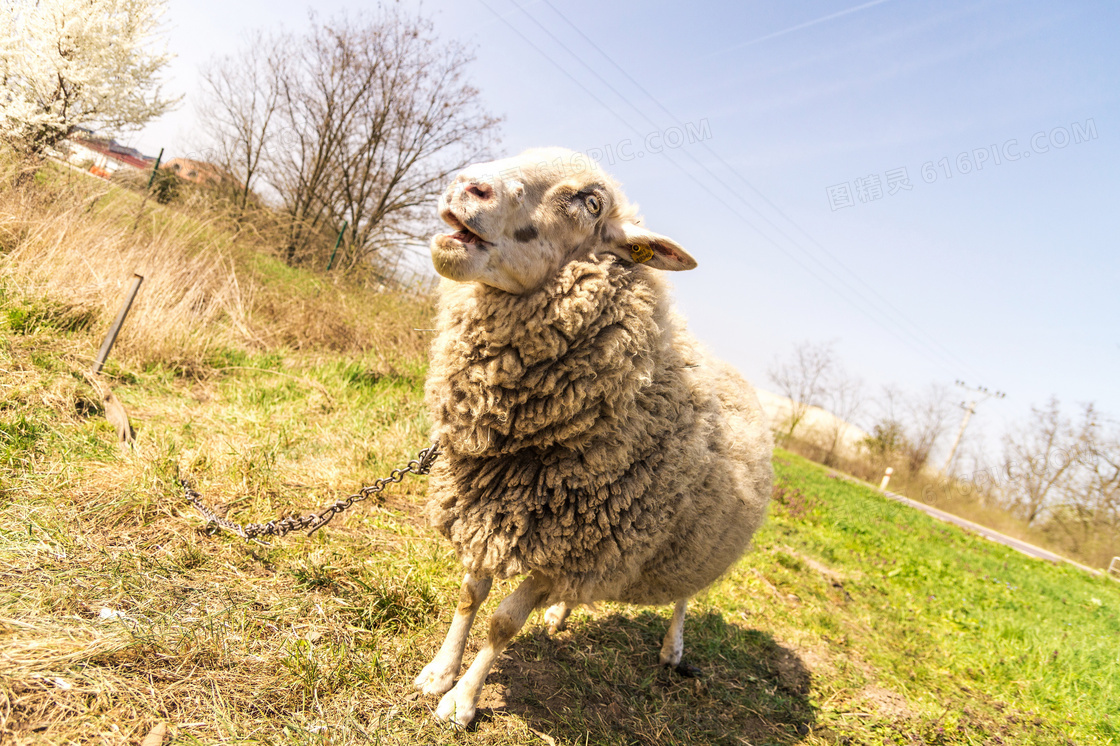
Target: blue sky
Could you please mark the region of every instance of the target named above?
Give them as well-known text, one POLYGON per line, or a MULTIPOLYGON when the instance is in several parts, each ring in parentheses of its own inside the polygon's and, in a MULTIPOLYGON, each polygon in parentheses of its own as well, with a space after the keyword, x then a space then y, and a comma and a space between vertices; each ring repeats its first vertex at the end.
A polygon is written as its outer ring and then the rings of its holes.
MULTIPOLYGON (((504 116, 501 151, 512 153, 536 145, 560 145, 595 154, 643 208, 647 226, 676 238, 700 261, 697 270, 674 276, 678 301, 699 338, 765 388, 767 367, 801 340, 832 341, 843 364, 873 389, 890 382, 911 390, 959 379, 1008 392, 1007 399, 985 403, 969 428, 975 442, 994 442, 1005 427, 1054 394, 1070 409, 1090 400, 1112 416, 1120 413, 1120 49, 1120 4, 1110 3, 840 1, 647 3, 540 0, 449 0, 422 4, 442 36, 476 45, 477 59, 466 69, 492 112, 504 116)), ((305 25, 308 7, 302 2, 169 0, 168 39, 177 58, 167 73, 167 87, 187 96, 184 106, 131 139, 146 152, 190 153, 198 66, 212 55, 234 52, 251 28, 305 25)), ((321 17, 366 6, 331 0, 315 6, 321 17)))

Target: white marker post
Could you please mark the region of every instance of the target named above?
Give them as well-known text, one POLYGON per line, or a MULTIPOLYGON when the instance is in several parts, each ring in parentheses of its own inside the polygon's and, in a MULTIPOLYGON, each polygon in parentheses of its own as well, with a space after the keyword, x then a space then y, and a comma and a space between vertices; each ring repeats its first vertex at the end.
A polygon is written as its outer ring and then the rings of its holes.
POLYGON ((893 467, 887 467, 885 471, 884 475, 879 486, 880 491, 885 491, 889 483, 891 477, 893 473, 893 467))

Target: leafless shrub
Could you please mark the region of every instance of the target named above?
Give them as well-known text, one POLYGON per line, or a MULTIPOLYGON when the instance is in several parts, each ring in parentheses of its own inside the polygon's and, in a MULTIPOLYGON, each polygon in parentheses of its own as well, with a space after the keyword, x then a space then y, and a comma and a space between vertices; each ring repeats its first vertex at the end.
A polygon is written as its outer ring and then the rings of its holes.
POLYGON ((840 446, 853 421, 859 416, 865 404, 863 384, 862 380, 849 376, 837 363, 826 382, 824 398, 825 407, 834 417, 825 428, 823 435, 825 448, 823 463, 830 466, 835 464, 840 446))
POLYGON ((1116 540, 1120 540, 1120 433, 1114 423, 1110 426, 1091 403, 1084 406, 1078 418, 1067 416, 1056 398, 1052 398, 1044 407, 1032 409, 1030 419, 1008 432, 1004 440, 1004 459, 1000 492, 1005 506, 1014 511, 1030 524, 1043 523, 1075 544, 1087 542, 1094 526, 1107 529, 1116 540))
POLYGON ((804 418, 810 407, 823 405, 829 376, 836 367, 835 354, 831 343, 814 344, 807 341, 797 344, 788 360, 775 360, 768 371, 769 378, 791 402, 791 409, 784 427, 783 440, 792 438, 798 426, 804 418))

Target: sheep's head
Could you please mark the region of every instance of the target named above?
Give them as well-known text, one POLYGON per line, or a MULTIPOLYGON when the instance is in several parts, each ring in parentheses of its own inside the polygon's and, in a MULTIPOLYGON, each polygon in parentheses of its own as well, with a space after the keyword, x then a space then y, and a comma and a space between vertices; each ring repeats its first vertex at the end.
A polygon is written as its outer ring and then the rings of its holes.
POLYGON ((696 261, 674 241, 638 225, 635 208, 629 204, 617 183, 579 153, 559 148, 529 150, 513 158, 472 165, 459 174, 439 199, 439 215, 455 232, 433 236, 430 246, 435 269, 446 278, 462 282, 477 282, 515 294, 531 293, 569 262, 594 253, 613 253, 626 261, 666 270, 694 269, 696 261))

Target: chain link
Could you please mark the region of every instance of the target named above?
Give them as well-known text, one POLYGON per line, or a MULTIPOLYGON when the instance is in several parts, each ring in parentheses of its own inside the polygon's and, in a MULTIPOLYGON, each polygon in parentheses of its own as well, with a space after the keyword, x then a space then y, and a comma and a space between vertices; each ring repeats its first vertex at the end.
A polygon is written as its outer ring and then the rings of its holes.
POLYGON ((410 460, 405 467, 393 470, 388 477, 378 479, 373 484, 326 507, 320 513, 311 513, 304 516, 289 516, 264 523, 240 524, 219 516, 202 502, 202 496, 194 490, 188 477, 181 475, 179 479, 186 499, 212 525, 235 534, 244 539, 268 546, 267 542, 262 541, 257 537, 264 536, 282 537, 293 531, 309 529, 308 536, 329 523, 335 515, 348 509, 354 504, 368 499, 382 492, 386 486, 401 482, 407 474, 423 475, 428 474, 432 465, 440 453, 439 443, 436 439, 430 446, 421 450, 416 459, 410 460))

